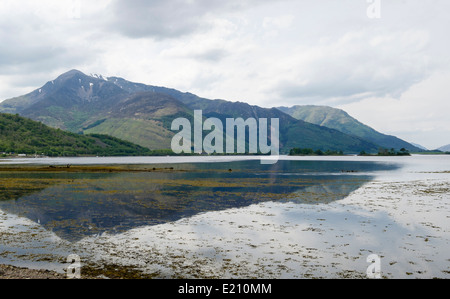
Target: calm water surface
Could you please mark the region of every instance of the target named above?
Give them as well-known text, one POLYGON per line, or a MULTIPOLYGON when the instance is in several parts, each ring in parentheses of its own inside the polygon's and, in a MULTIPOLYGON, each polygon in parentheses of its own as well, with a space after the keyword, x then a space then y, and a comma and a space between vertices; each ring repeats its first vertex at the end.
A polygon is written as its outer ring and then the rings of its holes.
POLYGON ((158 274, 162 277, 248 277, 271 278, 324 277, 364 277, 368 265, 365 259, 370 253, 380 254, 383 262, 382 273, 387 278, 420 277, 449 277, 448 243, 450 156, 374 157, 282 157, 275 165, 262 165, 257 157, 160 157, 20 159, 0 161, 3 168, 33 166, 48 167, 113 165, 123 167, 128 171, 11 171, 0 171, 0 262, 39 268, 43 267, 61 270, 60 262, 67 254, 74 253, 100 263, 118 263, 140 267, 144 271, 158 274))

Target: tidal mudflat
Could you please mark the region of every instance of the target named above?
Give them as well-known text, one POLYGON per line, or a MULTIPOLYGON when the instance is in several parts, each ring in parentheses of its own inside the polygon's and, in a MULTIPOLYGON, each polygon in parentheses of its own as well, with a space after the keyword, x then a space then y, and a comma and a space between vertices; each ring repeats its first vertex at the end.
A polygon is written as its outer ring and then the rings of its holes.
POLYGON ((261 165, 258 160, 246 157, 217 157, 205 162, 202 157, 168 158, 93 159, 27 160, 0 162, 0 263, 39 269, 49 269, 64 273, 68 254, 75 254, 81 257, 81 275, 97 275, 113 277, 174 278, 367 278, 367 257, 372 254, 379 256, 382 278, 450 278, 449 232, 450 198, 450 156, 414 156, 407 157, 328 157, 322 158, 282 157, 276 165, 261 165))

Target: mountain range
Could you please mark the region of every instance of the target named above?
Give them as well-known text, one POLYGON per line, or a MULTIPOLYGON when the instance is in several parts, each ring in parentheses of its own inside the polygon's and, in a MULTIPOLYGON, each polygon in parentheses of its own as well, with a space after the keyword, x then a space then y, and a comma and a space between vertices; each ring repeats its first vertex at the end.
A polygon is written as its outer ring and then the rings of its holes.
POLYGON ((291 148, 308 148, 326 150, 341 150, 345 153, 377 152, 379 148, 405 148, 411 151, 421 151, 417 147, 393 136, 384 135, 357 121, 343 111, 328 107, 312 106, 302 106, 271 108, 265 108, 241 102, 202 98, 191 93, 178 91, 174 89, 131 82, 119 77, 105 77, 97 75, 87 75, 77 70, 71 70, 28 94, 6 100, 0 103, 0 112, 19 115, 45 124, 51 127, 79 134, 105 134, 128 141, 153 150, 170 149, 171 140, 175 133, 170 128, 173 120, 179 117, 183 117, 193 121, 194 110, 203 110, 203 118, 216 117, 223 121, 227 118, 279 118, 280 128, 280 153, 288 153, 291 148))
POLYGON ((443 146, 437 149, 440 151, 445 152, 450 152, 450 144, 448 145, 443 146))
POLYGON ((297 119, 303 120, 307 122, 326 127, 335 129, 347 134, 357 136, 374 143, 384 148, 390 149, 393 148, 397 150, 404 148, 410 151, 423 151, 424 149, 413 144, 409 143, 394 136, 383 134, 364 124, 352 117, 346 112, 340 109, 324 106, 319 106, 307 105, 301 106, 297 105, 292 107, 279 107, 277 108, 297 119))

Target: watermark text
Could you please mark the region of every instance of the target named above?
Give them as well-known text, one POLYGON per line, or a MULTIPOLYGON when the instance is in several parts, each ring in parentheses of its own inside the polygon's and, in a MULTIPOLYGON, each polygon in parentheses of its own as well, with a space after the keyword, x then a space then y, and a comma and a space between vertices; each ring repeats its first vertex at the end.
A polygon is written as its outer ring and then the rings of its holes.
POLYGON ((371 19, 380 19, 381 17, 381 0, 367 0, 367 2, 369 5, 366 12, 367 13, 367 17, 371 19))
POLYGON ((375 254, 372 254, 367 257, 367 263, 370 263, 369 267, 367 269, 366 273, 368 278, 372 278, 372 279, 376 278, 377 279, 381 278, 381 260, 379 256, 375 254))
POLYGON ((67 257, 67 263, 69 263, 69 265, 66 270, 66 277, 69 279, 80 279, 81 277, 81 260, 79 256, 75 254, 72 254, 67 257))
POLYGON ((171 147, 173 152, 179 154, 183 153, 210 154, 216 153, 217 154, 246 154, 244 153, 254 154, 271 155, 261 157, 261 164, 273 164, 278 161, 279 153, 279 118, 270 118, 270 136, 269 134, 268 119, 264 118, 249 118, 245 120, 241 118, 226 118, 225 125, 225 129, 223 123, 220 119, 212 117, 203 121, 203 114, 202 110, 194 110, 193 126, 187 118, 178 118, 173 121, 171 127, 171 131, 180 131, 172 138, 171 147), (204 137, 204 131, 211 131, 204 137), (192 141, 192 132, 194 136, 192 141))

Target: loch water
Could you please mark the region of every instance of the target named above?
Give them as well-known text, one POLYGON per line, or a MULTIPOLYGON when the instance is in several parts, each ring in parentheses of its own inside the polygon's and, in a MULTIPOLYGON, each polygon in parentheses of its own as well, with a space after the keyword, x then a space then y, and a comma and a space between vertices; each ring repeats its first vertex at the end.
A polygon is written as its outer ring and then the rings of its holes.
POLYGON ((281 156, 276 164, 262 164, 258 157, 247 156, 209 157, 118 157, 7 159, 0 161, 0 263, 65 271, 61 262, 67 254, 77 254, 89 262, 123 264, 163 278, 181 277, 220 278, 323 278, 366 277, 367 258, 371 253, 380 256, 382 276, 388 278, 449 278, 449 254, 450 156, 416 156, 408 157, 295 157, 281 156))

